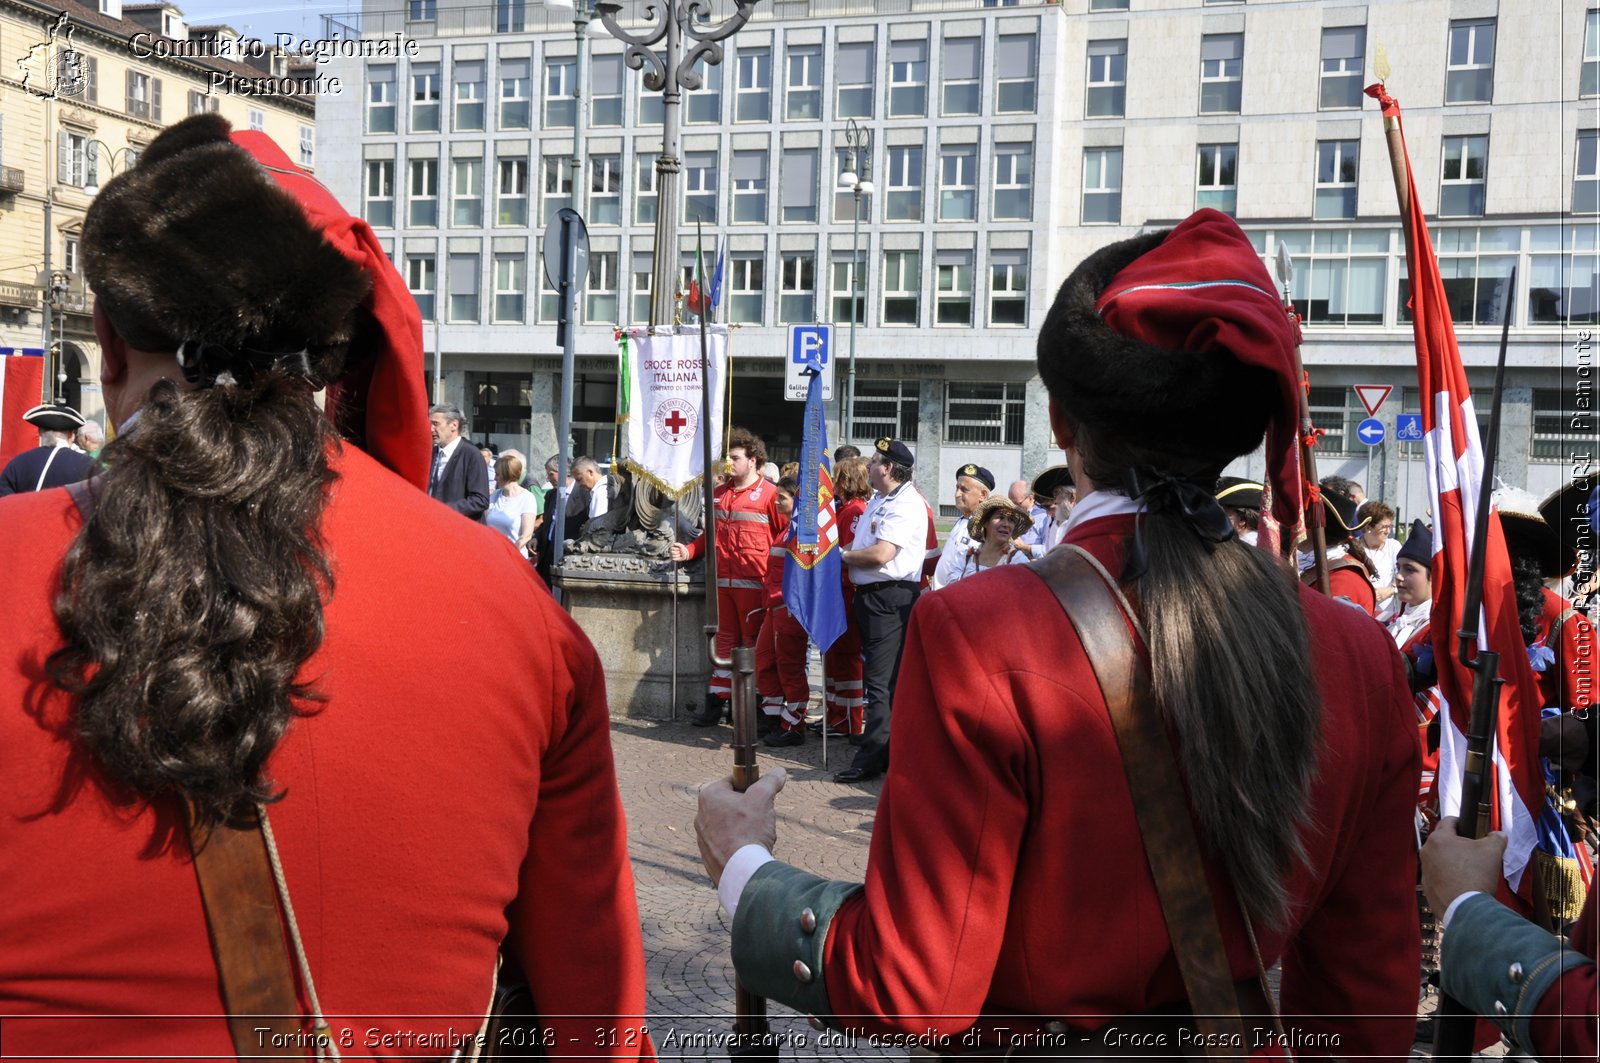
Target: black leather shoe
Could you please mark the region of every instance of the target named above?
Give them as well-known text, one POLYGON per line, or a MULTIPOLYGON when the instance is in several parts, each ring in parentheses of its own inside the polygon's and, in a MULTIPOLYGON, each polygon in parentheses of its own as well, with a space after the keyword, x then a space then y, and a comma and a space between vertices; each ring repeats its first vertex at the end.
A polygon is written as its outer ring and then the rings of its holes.
POLYGON ((690 717, 690 723, 697 727, 708 727, 715 726, 723 719, 724 711, 724 699, 716 696, 708 696, 701 710, 690 717))
POLYGON ((778 715, 758 711, 757 722, 757 737, 766 738, 781 731, 778 715))
POLYGON ((762 739, 765 745, 772 747, 790 747, 804 745, 805 735, 803 731, 779 731, 779 732, 767 735, 762 739))
POLYGON ((851 732, 844 729, 832 726, 827 726, 824 731, 825 735, 830 738, 847 738, 852 737, 851 732))
POLYGON ((833 780, 838 783, 856 783, 868 781, 879 776, 882 772, 854 767, 850 767, 834 774, 833 780))

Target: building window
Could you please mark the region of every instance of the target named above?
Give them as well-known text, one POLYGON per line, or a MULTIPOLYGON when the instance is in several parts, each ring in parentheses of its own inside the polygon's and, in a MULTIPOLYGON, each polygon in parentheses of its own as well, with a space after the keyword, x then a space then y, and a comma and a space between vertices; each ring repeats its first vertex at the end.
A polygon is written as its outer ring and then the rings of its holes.
POLYGON ((997 84, 996 113, 1032 113, 1036 108, 1037 76, 1037 40, 1033 34, 1014 34, 1000 36, 997 51, 997 84))
POLYGON ((478 227, 482 226, 483 186, 483 160, 474 158, 470 159, 455 159, 452 163, 452 225, 460 227, 478 227))
POLYGON ((1597 158, 1597 149, 1600 145, 1600 131, 1587 130, 1578 132, 1576 147, 1572 202, 1573 213, 1600 213, 1600 162, 1597 158))
POLYGON ((448 256, 449 306, 449 321, 466 323, 477 322, 479 313, 479 256, 475 254, 461 254, 453 253, 448 256))
POLYGON ((943 41, 942 72, 942 115, 978 115, 981 110, 981 85, 982 38, 976 36, 947 38, 943 41))
POLYGON ((570 58, 547 58, 544 65, 543 123, 546 129, 561 128, 570 129, 574 127, 577 103, 573 91, 576 62, 570 58))
MULTIPOLYGON (((1519 227, 1468 227, 1438 227, 1433 234, 1440 274, 1451 319, 1458 328, 1471 325, 1500 327, 1504 312, 1503 298, 1508 293, 1509 279, 1520 253, 1521 231, 1519 227)), ((1408 304, 1410 293, 1409 280, 1402 258, 1397 321, 1409 325, 1412 317, 1408 304)), ((1536 259, 1534 273, 1538 272, 1536 259)))
POLYGON ((1123 116, 1125 108, 1127 40, 1095 40, 1088 43, 1088 78, 1085 113, 1088 118, 1123 116))
POLYGON ((952 325, 971 326, 973 322, 973 254, 968 251, 939 251, 936 258, 935 325, 952 325))
POLYGON ((587 220, 589 224, 602 225, 621 225, 621 158, 617 155, 596 155, 589 158, 590 184, 587 220))
POLYGON ((1576 454, 1593 455, 1595 442, 1596 422, 1592 401, 1586 396, 1580 399, 1570 388, 1534 388, 1532 398, 1532 446, 1530 456, 1536 460, 1572 462, 1576 454))
POLYGON ((1496 24, 1494 19, 1452 21, 1450 25, 1445 103, 1489 102, 1492 98, 1494 53, 1496 24))
POLYGON ((485 126, 485 64, 481 61, 459 61, 453 65, 454 83, 454 107, 453 128, 459 131, 482 131, 485 126))
POLYGON ((871 118, 874 112, 873 102, 874 82, 873 73, 875 46, 873 42, 840 43, 836 55, 835 79, 837 84, 836 95, 836 118, 871 118))
POLYGON ((684 171, 685 193, 684 221, 691 223, 697 220, 710 224, 717 223, 718 161, 717 151, 707 152, 686 152, 684 156, 684 171))
POLYGON ((1485 211, 1485 202, 1488 137, 1484 135, 1448 136, 1444 137, 1439 216, 1481 216, 1485 211))
POLYGON ((865 274, 864 261, 857 261, 850 253, 835 251, 831 264, 832 284, 831 288, 832 308, 832 320, 837 323, 849 323, 854 302, 855 323, 859 325, 865 325, 865 276, 860 277, 860 283, 855 283, 858 269, 865 274))
MULTIPOLYGON (((93 103, 98 103, 98 60, 96 56, 80 54, 84 79, 84 100, 93 103)), ((216 104, 214 100, 210 110, 216 110, 216 104)))
POLYGON ((59 134, 58 145, 58 183, 81 187, 98 186, 98 152, 87 147, 90 137, 64 131, 59 134))
POLYGON ((414 132, 438 132, 440 127, 441 76, 438 63, 414 64, 411 69, 411 79, 410 130, 414 132))
POLYGON ((211 93, 191 90, 188 93, 188 108, 187 113, 191 115, 210 112, 215 114, 219 108, 219 98, 211 93))
POLYGON ((1353 453, 1352 447, 1347 445, 1347 440, 1354 438, 1354 433, 1350 429, 1348 404, 1353 395, 1353 389, 1340 387, 1312 387, 1308 388, 1307 402, 1313 426, 1320 431, 1322 437, 1317 445, 1319 450, 1326 448, 1331 453, 1353 453))
POLYGON ((890 146, 887 152, 888 159, 885 221, 920 221, 922 217, 923 185, 923 147, 917 146, 890 146))
POLYGON ((1318 141, 1315 186, 1314 217, 1318 219, 1355 218, 1356 208, 1359 142, 1355 140, 1318 141))
POLYGON ((759 254, 734 254, 727 261, 729 302, 728 320, 733 323, 762 324, 764 320, 764 257, 759 254))
POLYGON ((526 0, 496 0, 496 33, 520 33, 526 30, 526 0))
POLYGON ((1600 95, 1600 10, 1589 10, 1585 17, 1584 46, 1581 69, 1580 86, 1580 96, 1589 97, 1600 95))
POLYGON ((161 80, 139 71, 129 69, 126 74, 126 113, 133 117, 151 120, 157 122, 161 121, 161 80))
POLYGON ((636 157, 636 184, 634 196, 635 208, 634 223, 640 225, 653 224, 657 217, 657 177, 655 169, 657 153, 637 152, 636 157))
POLYGON ((1276 232, 1276 242, 1288 250, 1294 262, 1294 306, 1308 325, 1367 326, 1383 324, 1389 244, 1389 233, 1383 230, 1322 229, 1276 232))
POLYGON ((64 271, 70 274, 77 274, 82 270, 81 253, 81 244, 78 238, 68 236, 64 238, 62 267, 64 271))
POLYGON ((527 224, 528 190, 528 164, 526 158, 500 158, 497 162, 498 173, 497 186, 497 226, 522 226, 527 224))
POLYGON ((590 75, 591 86, 590 123, 596 127, 620 127, 623 123, 624 101, 624 61, 622 55, 598 55, 591 58, 590 75))
POLYGON ((695 71, 702 79, 701 87, 684 93, 683 100, 684 121, 689 124, 718 124, 721 120, 721 99, 723 80, 723 68, 721 64, 709 66, 702 62, 696 65, 695 71))
POLYGON ((1233 216, 1236 210, 1237 180, 1237 144, 1205 144, 1198 147, 1196 209, 1210 207, 1233 216))
POLYGON ((1243 34, 1217 34, 1203 36, 1202 41, 1200 88, 1200 113, 1238 113, 1241 108, 1243 34))
POLYGON ((536 272, 540 279, 539 316, 541 321, 550 322, 559 321, 565 314, 566 310, 559 292, 549 277, 548 271, 539 268, 536 272))
POLYGON ((851 420, 855 439, 871 439, 888 436, 912 443, 917 441, 919 393, 920 387, 918 381, 887 381, 858 379, 855 386, 851 420))
POLYGON ((592 324, 618 324, 619 253, 615 251, 601 251, 590 253, 586 293, 586 320, 592 324))
POLYGON ((951 381, 946 384, 946 441, 955 444, 1021 445, 1025 402, 1025 385, 1021 383, 1003 383, 951 381))
POLYGON ((882 285, 883 295, 881 324, 885 326, 896 325, 919 325, 920 282, 920 251, 889 251, 884 253, 882 285))
MULTIPOLYGON (((847 148, 837 148, 836 153, 836 171, 833 183, 835 191, 834 200, 833 221, 837 223, 855 222, 858 201, 853 189, 842 188, 839 183, 839 176, 852 170, 852 152, 847 148)), ((860 197, 860 220, 864 223, 869 223, 872 216, 872 193, 864 190, 860 197)), ((866 181, 866 174, 871 172, 869 153, 864 151, 860 153, 861 163, 867 169, 860 175, 866 181)))
POLYGON ((928 44, 926 40, 894 41, 890 46, 890 76, 889 117, 924 117, 927 112, 928 44))
POLYGON ((817 149, 791 149, 783 150, 781 161, 781 223, 815 223, 818 219, 819 156, 817 149))
POLYGON ((496 253, 493 262, 493 320, 498 323, 521 323, 525 320, 526 276, 526 257, 522 252, 512 253, 496 253))
POLYGON ((1031 144, 1000 144, 995 147, 995 175, 991 218, 997 220, 1031 220, 1033 148, 1031 144))
POLYGON ((769 122, 771 115, 771 51, 766 48, 748 48, 740 47, 737 52, 736 89, 736 107, 735 120, 739 122, 769 122))
POLYGON ((1089 11, 1125 11, 1129 9, 1129 0, 1090 0, 1089 11))
POLYGON ((822 56, 820 46, 789 47, 787 55, 786 114, 790 120, 813 120, 821 118, 822 56))
POLYGON ((1082 224, 1120 224, 1122 148, 1087 148, 1084 153, 1082 224))
POLYGON ((816 258, 812 252, 792 252, 781 255, 779 319, 780 323, 806 323, 816 321, 816 258))
POLYGON ((425 320, 436 320, 436 259, 431 255, 408 255, 406 259, 406 278, 408 287, 418 307, 421 317, 425 320))
POLYGON ((438 225, 438 159, 412 159, 409 163, 409 208, 408 223, 414 227, 433 227, 438 225))
POLYGON ((408 0, 408 20, 413 21, 433 21, 436 17, 436 0, 408 0))
POLYGON ((499 127, 504 130, 525 130, 530 128, 530 77, 531 61, 526 58, 500 60, 499 127))
POLYGON ((394 161, 386 160, 368 160, 365 164, 365 186, 364 217, 372 227, 394 227, 394 161))
POLYGON ((306 168, 314 167, 315 150, 314 127, 301 124, 298 129, 299 141, 299 165, 306 168))
POLYGON ((734 151, 733 156, 732 171, 733 193, 733 222, 765 223, 767 219, 768 157, 766 151, 734 151))
POLYGON ((572 177, 569 159, 562 157, 545 156, 542 160, 542 191, 541 216, 543 224, 547 225, 559 209, 572 207, 572 177))
POLYGON ((649 322, 651 318, 651 301, 653 262, 653 256, 642 253, 634 253, 632 261, 632 322, 649 322))
POLYGON ((250 108, 247 111, 247 119, 248 125, 251 130, 260 132, 265 130, 265 113, 262 109, 250 108))
POLYGON ((1362 89, 1365 43, 1365 26, 1327 28, 1322 31, 1320 89, 1319 106, 1323 109, 1360 108, 1363 98, 1362 89))
POLYGON ((940 196, 939 221, 976 221, 976 192, 977 144, 945 145, 940 152, 940 196))
POLYGON ((639 94, 636 100, 637 126, 664 125, 665 105, 663 95, 660 90, 652 91, 644 87, 642 77, 635 80, 639 87, 639 94))
POLYGON ((994 326, 1026 326, 1028 293, 1028 251, 1021 249, 999 249, 990 253, 990 306, 989 325, 994 326))
POLYGON ((396 129, 395 108, 395 70, 393 66, 373 66, 368 68, 367 118, 366 125, 367 132, 375 134, 394 133, 396 129))

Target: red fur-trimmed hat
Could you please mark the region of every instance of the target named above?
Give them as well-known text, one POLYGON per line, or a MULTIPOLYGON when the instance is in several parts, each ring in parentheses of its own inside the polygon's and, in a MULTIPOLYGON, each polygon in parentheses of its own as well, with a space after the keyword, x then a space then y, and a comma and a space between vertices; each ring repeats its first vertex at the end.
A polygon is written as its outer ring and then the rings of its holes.
POLYGON ((1299 336, 1252 244, 1230 217, 1210 209, 1198 211, 1175 228, 1122 241, 1088 256, 1064 282, 1041 330, 1037 349, 1040 372, 1052 398, 1072 420, 1155 453, 1214 461, 1219 465, 1254 450, 1267 434, 1268 479, 1273 489, 1274 516, 1289 526, 1296 522, 1302 493, 1293 460, 1299 401, 1295 354, 1299 336))

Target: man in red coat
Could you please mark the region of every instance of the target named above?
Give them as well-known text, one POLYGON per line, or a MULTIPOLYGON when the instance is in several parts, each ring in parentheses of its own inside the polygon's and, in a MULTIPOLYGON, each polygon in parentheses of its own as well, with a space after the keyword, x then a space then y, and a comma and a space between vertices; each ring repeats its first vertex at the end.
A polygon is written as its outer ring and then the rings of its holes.
MULTIPOLYGON (((921 599, 913 610, 894 708, 894 755, 881 796, 864 884, 827 881, 771 859, 780 771, 736 794, 725 780, 703 787, 697 821, 703 859, 733 920, 733 957, 748 989, 844 1027, 919 1041, 944 1051, 1015 1045, 1017 1036, 1083 1035, 1107 1052, 1181 1052, 1186 992, 1140 837, 1123 763, 1091 661, 1039 569, 1086 552, 1125 593, 1125 635, 1145 654, 1181 774, 1203 860, 1189 870, 1210 892, 1227 959, 1223 985, 1281 961, 1285 1046, 1297 1055, 1405 1057, 1412 1040, 1419 950, 1411 817, 1419 765, 1403 663, 1384 630, 1345 606, 1297 585, 1270 554, 1239 542, 1212 492, 1221 469, 1262 442, 1291 443, 1297 415, 1294 331, 1249 240, 1227 216, 1203 210, 1177 228, 1114 244, 1086 260, 1063 285, 1038 341, 1054 436, 1066 452, 1079 497, 1064 544, 1038 564, 1006 567, 921 599), (1117 1040, 1135 1021, 1165 1023, 1166 1048, 1117 1040)), ((1295 490, 1291 465, 1271 458, 1274 492, 1295 490)))
MULTIPOLYGON (((716 562, 718 625, 715 644, 717 656, 726 660, 735 646, 756 646, 766 609, 764 583, 774 543, 779 540, 785 518, 778 511, 778 488, 761 477, 760 470, 767 459, 763 441, 741 427, 731 430, 727 455, 730 479, 715 489, 717 536, 716 562)), ((713 667, 706 702, 702 711, 690 719, 695 726, 713 726, 721 720, 731 697, 732 679, 730 668, 713 667)), ((691 543, 671 545, 670 554, 674 561, 687 561, 702 556, 705 546, 704 532, 691 543)))

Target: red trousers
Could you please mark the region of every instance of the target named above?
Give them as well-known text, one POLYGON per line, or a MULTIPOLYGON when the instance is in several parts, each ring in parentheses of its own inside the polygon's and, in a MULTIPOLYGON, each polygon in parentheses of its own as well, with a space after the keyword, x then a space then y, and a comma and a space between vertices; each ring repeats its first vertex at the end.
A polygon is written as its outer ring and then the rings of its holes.
POLYGON ((779 715, 784 730, 799 730, 804 728, 805 710, 810 698, 809 678, 806 669, 808 635, 798 620, 781 603, 767 609, 756 647, 757 686, 762 698, 762 710, 771 715, 779 715))
MULTIPOLYGON (((764 591, 758 587, 738 587, 718 586, 718 628, 715 641, 717 657, 729 659, 734 646, 757 646, 762 620, 766 612, 764 605, 764 591)), ((709 683, 709 692, 716 697, 731 698, 732 677, 730 668, 713 668, 709 683)))
POLYGON ((846 615, 849 620, 847 627, 824 655, 824 671, 826 683, 826 725, 837 730, 846 730, 852 734, 860 734, 863 730, 864 699, 861 648, 853 612, 853 594, 846 590, 846 615))

